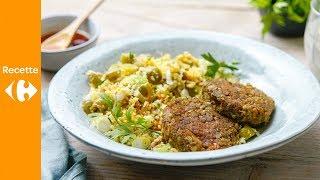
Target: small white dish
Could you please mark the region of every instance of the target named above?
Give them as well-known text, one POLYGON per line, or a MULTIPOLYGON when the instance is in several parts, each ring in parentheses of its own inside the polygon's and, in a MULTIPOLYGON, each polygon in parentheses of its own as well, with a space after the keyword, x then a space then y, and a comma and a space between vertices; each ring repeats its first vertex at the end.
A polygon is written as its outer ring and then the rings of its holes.
POLYGON ((236 160, 266 152, 278 147, 292 140, 305 131, 318 119, 320 111, 320 85, 310 71, 302 64, 289 55, 271 46, 245 38, 226 34, 201 31, 177 31, 179 32, 160 33, 156 34, 122 39, 102 44, 77 57, 61 69, 52 80, 49 88, 48 97, 49 108, 56 121, 77 138, 103 152, 107 154, 130 160, 147 163, 168 165, 189 166, 213 164, 236 160), (236 58, 240 63, 239 68, 243 74, 242 81, 249 82, 265 92, 275 100, 276 108, 270 123, 262 134, 247 143, 223 149, 213 151, 164 153, 139 149, 114 142, 103 135, 89 125, 89 120, 80 105, 89 88, 85 73, 90 70, 103 72, 109 66, 119 59, 121 53, 130 51, 138 54, 147 53, 157 56, 161 53, 169 53, 174 56, 184 51, 188 51, 197 57, 203 52, 211 52, 219 59, 230 61, 236 58))
MULTIPOLYGON (((49 71, 57 71, 63 67, 67 63, 72 59, 83 52, 91 48, 96 44, 98 37, 100 33, 99 29, 96 24, 92 23, 94 22, 88 18, 79 28, 79 32, 84 35, 88 37, 88 41, 76 46, 70 47, 64 50, 58 51, 53 51, 41 50, 41 61, 42 69, 49 71)), ((72 22, 76 17, 75 15, 52 15, 42 19, 41 23, 42 25, 41 30, 41 34, 44 35, 60 31, 72 22)))

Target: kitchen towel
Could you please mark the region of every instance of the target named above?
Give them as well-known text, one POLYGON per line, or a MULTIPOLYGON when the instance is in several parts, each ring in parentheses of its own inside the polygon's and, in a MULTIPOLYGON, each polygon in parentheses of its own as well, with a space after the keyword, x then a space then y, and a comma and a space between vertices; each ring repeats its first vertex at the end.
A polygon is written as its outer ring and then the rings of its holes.
POLYGON ((69 145, 63 130, 58 123, 54 120, 49 111, 47 101, 47 92, 42 91, 42 95, 41 132, 41 180, 86 180, 86 156, 84 153, 76 151, 71 147, 69 145))

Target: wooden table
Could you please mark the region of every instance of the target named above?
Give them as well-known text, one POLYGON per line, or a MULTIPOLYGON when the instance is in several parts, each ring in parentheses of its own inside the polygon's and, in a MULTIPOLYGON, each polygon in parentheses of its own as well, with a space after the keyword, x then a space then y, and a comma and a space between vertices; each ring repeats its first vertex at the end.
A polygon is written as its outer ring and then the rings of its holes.
MULTIPOLYGON (((100 152, 82 143, 69 135, 68 136, 71 145, 78 150, 85 152, 88 156, 88 179, 167 179, 171 178, 198 179, 202 178, 207 179, 320 179, 320 122, 318 121, 309 131, 295 140, 275 150, 253 157, 228 163, 216 165, 196 167, 176 167, 152 165, 128 161, 113 157, 107 156, 100 152)), ((101 8, 91 18, 101 26, 102 33, 98 42, 131 35, 135 35, 168 30, 181 29, 197 29, 221 32, 244 36, 255 40, 262 41, 260 34, 261 25, 259 21, 259 16, 256 10, 251 8, 246 2, 246 0, 226 0, 222 1, 214 0, 110 0, 105 2, 101 8)), ((72 12, 77 13, 89 2, 85 0, 42 0, 42 17, 54 13, 68 13, 72 12)), ((299 38, 287 39, 275 37, 271 35, 267 35, 263 41, 285 51, 306 64, 303 48, 303 39, 299 38)), ((42 78, 43 90, 45 90, 53 75, 52 73, 42 72, 42 78)))

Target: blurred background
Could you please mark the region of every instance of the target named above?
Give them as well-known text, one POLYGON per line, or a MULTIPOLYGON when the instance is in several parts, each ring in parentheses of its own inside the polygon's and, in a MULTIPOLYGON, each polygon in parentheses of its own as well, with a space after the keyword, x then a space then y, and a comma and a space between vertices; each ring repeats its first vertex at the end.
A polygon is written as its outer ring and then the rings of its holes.
MULTIPOLYGON (((184 29, 189 30, 193 29, 214 31, 228 33, 248 37, 257 40, 262 40, 261 35, 262 24, 260 22, 260 16, 258 10, 248 3, 248 0, 107 0, 91 17, 101 28, 101 34, 99 41, 107 40, 132 35, 137 35, 152 32, 165 31, 177 29, 184 29)), ((70 13, 77 14, 81 12, 90 1, 84 0, 42 0, 42 17, 58 13, 70 13)), ((289 53, 299 59, 304 59, 304 55, 298 50, 303 49, 303 38, 281 38, 268 34, 264 38, 265 43, 271 44, 289 53)))

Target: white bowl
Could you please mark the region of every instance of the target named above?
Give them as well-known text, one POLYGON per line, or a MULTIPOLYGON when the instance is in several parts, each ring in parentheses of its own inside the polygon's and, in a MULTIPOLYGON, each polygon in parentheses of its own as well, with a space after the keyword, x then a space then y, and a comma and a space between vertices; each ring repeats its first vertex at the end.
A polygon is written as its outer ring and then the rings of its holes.
MULTIPOLYGON (((79 45, 67 48, 67 49, 59 51, 50 51, 42 50, 41 55, 41 61, 42 69, 50 71, 57 71, 63 67, 67 63, 72 59, 81 53, 89 49, 95 45, 97 41, 99 34, 100 34, 99 29, 90 19, 85 20, 78 29, 83 32, 88 36, 89 40, 79 45)), ((75 15, 52 15, 42 19, 41 35, 45 35, 49 33, 57 32, 61 30, 71 23, 76 17, 75 15)))
POLYGON ((127 38, 105 43, 96 47, 77 57, 60 70, 52 80, 48 94, 49 107, 52 114, 63 127, 77 138, 103 152, 107 154, 135 161, 156 164, 188 166, 212 164, 231 161, 262 153, 278 147, 292 140, 309 128, 318 118, 320 109, 320 87, 317 81, 310 71, 302 64, 287 54, 271 46, 241 37, 217 33, 198 31, 181 31, 127 38), (82 110, 80 105, 83 97, 88 93, 89 89, 85 73, 89 70, 102 71, 118 59, 121 53, 130 51, 138 54, 147 53, 158 55, 162 52, 169 53, 174 56, 184 51, 188 51, 199 58, 201 53, 211 52, 219 59, 230 60, 237 59, 241 63, 239 67, 243 74, 242 81, 251 83, 264 91, 275 100, 276 110, 268 127, 260 136, 245 144, 234 146, 229 148, 212 151, 194 152, 162 153, 139 149, 117 143, 107 138, 90 126, 86 115, 82 110))

